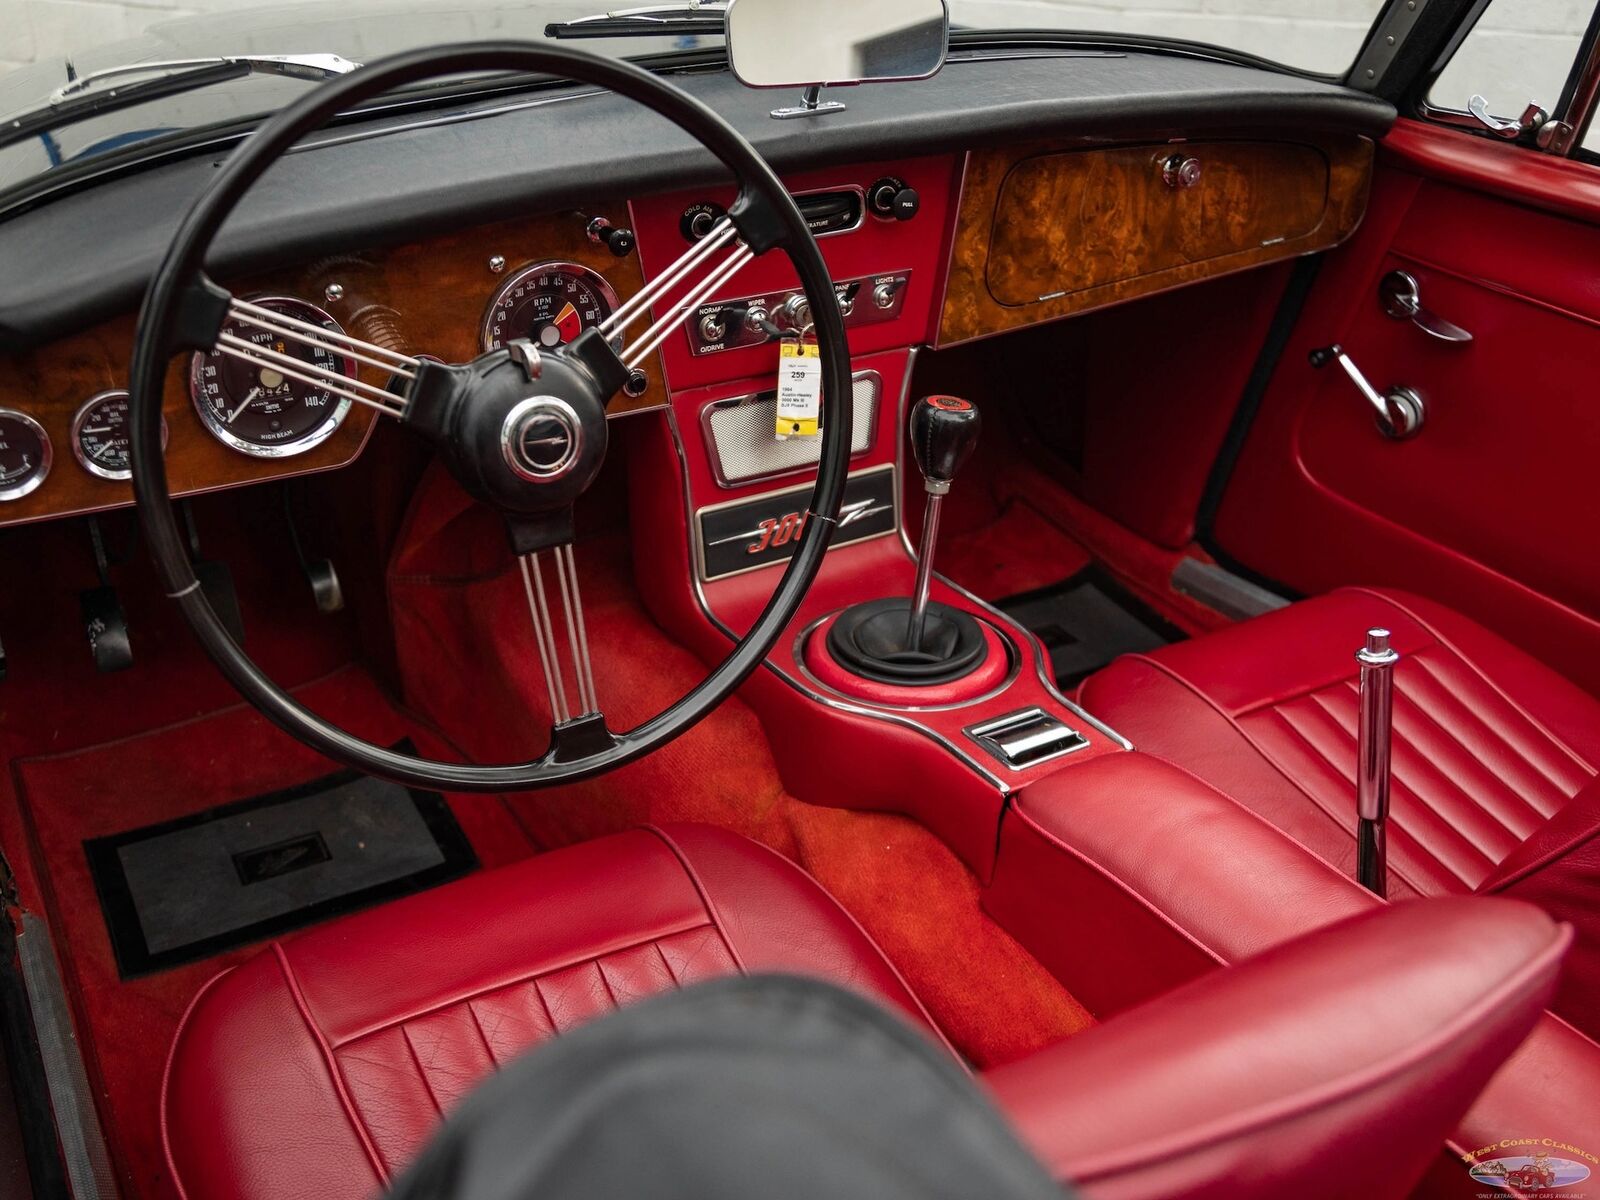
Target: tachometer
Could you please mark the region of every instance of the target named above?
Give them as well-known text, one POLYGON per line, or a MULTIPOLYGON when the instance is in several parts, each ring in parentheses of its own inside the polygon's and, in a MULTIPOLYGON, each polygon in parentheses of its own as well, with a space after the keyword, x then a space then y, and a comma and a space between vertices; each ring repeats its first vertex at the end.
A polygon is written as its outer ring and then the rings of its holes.
MULTIPOLYGON (((526 339, 547 350, 572 342, 587 329, 601 324, 615 312, 619 304, 617 294, 600 274, 579 264, 550 261, 528 265, 510 276, 494 294, 484 317, 481 342, 485 351, 500 348, 513 341, 526 339)), ((613 342, 620 347, 620 338, 613 342)))
POLYGON ((28 495, 41 485, 49 472, 53 456, 50 439, 42 425, 29 415, 15 410, 0 408, 0 501, 13 501, 28 495))
MULTIPOLYGON (((285 457, 305 452, 329 438, 342 425, 352 401, 335 395, 325 385, 305 382, 272 365, 250 363, 214 352, 196 354, 192 360, 190 388, 195 408, 207 428, 222 442, 244 453, 259 457, 285 457)), ((325 346, 285 337, 230 319, 224 330, 258 347, 353 378, 356 374, 355 361, 325 346)), ((344 332, 329 314, 310 304, 293 298, 270 297, 254 299, 255 304, 294 319, 323 327, 333 333, 344 332)))
MULTIPOLYGON (((130 400, 128 391, 115 389, 94 395, 77 412, 72 429, 74 455, 85 470, 103 479, 125 481, 132 477, 130 454, 130 400)), ((161 432, 163 450, 167 443, 168 428, 163 416, 161 432)))

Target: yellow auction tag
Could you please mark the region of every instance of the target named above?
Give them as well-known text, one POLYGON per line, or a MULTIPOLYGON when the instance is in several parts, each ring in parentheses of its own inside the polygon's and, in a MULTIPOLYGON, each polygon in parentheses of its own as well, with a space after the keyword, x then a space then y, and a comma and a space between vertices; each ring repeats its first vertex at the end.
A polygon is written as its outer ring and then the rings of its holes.
POLYGON ((776 410, 775 435, 780 440, 799 438, 815 438, 819 436, 822 387, 822 367, 818 345, 785 341, 781 346, 776 410))

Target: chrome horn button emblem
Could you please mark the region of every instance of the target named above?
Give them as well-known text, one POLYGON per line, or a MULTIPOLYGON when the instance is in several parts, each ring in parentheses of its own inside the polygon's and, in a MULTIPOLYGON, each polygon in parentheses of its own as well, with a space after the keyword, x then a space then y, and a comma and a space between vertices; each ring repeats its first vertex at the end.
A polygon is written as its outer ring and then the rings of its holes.
POLYGON ((573 470, 582 454, 584 437, 582 425, 574 409, 565 401, 553 396, 536 396, 518 403, 507 415, 501 431, 501 450, 507 465, 520 477, 531 482, 542 483, 560 479, 573 470))

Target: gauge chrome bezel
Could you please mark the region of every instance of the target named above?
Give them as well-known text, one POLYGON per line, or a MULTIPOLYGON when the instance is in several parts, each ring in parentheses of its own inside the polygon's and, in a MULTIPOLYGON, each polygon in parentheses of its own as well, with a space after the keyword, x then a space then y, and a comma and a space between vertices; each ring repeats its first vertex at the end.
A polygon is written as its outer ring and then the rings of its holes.
POLYGON ((22 484, 8 487, 0 486, 0 503, 22 499, 39 488, 48 476, 53 464, 53 444, 45 427, 36 419, 27 413, 14 409, 0 407, 0 419, 14 418, 30 428, 38 437, 42 448, 39 462, 34 471, 22 484))
MULTIPOLYGON (((83 447, 81 439, 83 427, 91 411, 100 404, 119 397, 132 403, 128 389, 114 388, 97 393, 84 402, 75 415, 71 428, 71 449, 76 460, 85 471, 100 478, 118 482, 126 482, 132 479, 131 465, 127 470, 117 471, 108 469, 89 457, 83 447)), ((161 425, 161 442, 163 453, 167 449, 170 435, 167 421, 163 413, 161 425)))
MULTIPOLYGON (((491 332, 494 314, 510 291, 533 275, 549 272, 561 272, 580 276, 593 286, 610 307, 613 315, 622 305, 615 289, 601 273, 586 265, 566 260, 542 260, 525 265, 512 272, 494 291, 485 309, 480 325, 480 351, 487 352, 501 348, 495 341, 491 332)), ((620 352, 625 343, 624 337, 619 334, 610 340, 613 348, 620 352)))
MULTIPOLYGON (((211 406, 202 399, 200 372, 207 358, 216 351, 197 351, 191 358, 189 380, 191 402, 202 423, 210 433, 226 446, 252 457, 267 459, 289 458, 305 453, 327 441, 342 426, 352 407, 352 401, 347 397, 332 396, 336 403, 331 416, 321 426, 300 438, 270 445, 265 445, 235 436, 218 418, 211 406)), ((314 324, 327 324, 339 336, 347 336, 342 326, 325 310, 299 297, 279 295, 253 295, 244 298, 259 306, 291 305, 304 311, 287 314, 314 324)), ((344 374, 349 378, 357 378, 356 361, 345 355, 339 355, 344 364, 344 374)))

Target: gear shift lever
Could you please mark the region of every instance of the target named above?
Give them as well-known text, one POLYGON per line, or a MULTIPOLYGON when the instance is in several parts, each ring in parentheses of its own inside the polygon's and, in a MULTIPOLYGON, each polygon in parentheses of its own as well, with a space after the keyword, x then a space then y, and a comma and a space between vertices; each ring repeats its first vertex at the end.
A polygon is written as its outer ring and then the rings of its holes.
POLYGON ((939 528, 942 503, 955 478, 975 450, 982 422, 977 408, 968 401, 950 396, 935 395, 918 400, 910 416, 909 436, 912 452, 925 482, 927 497, 919 547, 917 576, 909 614, 906 648, 915 654, 921 650, 931 584, 931 575, 939 528))

